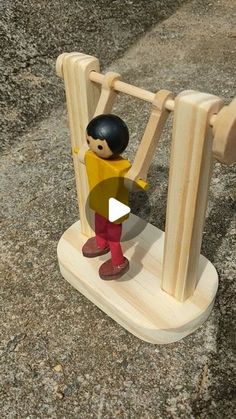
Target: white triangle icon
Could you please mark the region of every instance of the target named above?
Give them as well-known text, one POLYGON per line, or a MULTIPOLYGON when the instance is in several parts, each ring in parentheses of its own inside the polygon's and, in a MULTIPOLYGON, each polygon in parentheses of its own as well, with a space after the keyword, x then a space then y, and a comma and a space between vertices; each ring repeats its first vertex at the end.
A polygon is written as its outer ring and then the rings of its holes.
POLYGON ((130 207, 122 203, 114 198, 109 198, 109 211, 108 213, 110 222, 113 222, 124 216, 130 212, 130 207))

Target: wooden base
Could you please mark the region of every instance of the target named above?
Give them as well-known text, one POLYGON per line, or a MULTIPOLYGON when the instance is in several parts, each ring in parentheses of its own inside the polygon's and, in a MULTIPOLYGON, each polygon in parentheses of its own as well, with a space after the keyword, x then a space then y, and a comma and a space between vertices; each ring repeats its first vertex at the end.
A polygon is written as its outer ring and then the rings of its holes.
MULTIPOLYGON (((88 238, 80 233, 80 222, 78 221, 69 228, 60 239, 58 246, 58 257, 60 270, 64 278, 96 305, 112 318, 134 335, 145 341, 158 344, 164 344, 177 341, 196 330, 208 317, 213 306, 218 284, 218 276, 214 267, 206 258, 201 255, 199 265, 199 280, 193 295, 183 303, 179 302, 160 288, 160 284, 164 243, 164 233, 153 225, 147 224, 144 230, 137 237, 121 243, 126 257, 130 260, 130 271, 117 281, 104 281, 98 277, 98 269, 102 262, 109 258, 109 254, 93 259, 86 259, 81 252, 82 246, 88 238)), ((131 231, 135 231, 138 222, 144 222, 132 214, 123 225, 123 237, 128 237, 131 231)))

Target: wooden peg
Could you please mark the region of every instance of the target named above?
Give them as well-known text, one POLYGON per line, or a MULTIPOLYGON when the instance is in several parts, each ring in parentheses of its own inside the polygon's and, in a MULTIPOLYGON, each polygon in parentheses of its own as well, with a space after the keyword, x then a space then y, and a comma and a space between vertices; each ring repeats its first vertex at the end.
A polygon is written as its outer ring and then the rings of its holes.
POLYGON ((172 99, 173 96, 171 92, 167 90, 160 90, 155 96, 153 101, 151 114, 141 141, 136 154, 131 168, 128 172, 125 177, 125 183, 127 187, 130 185, 130 181, 134 182, 137 178, 146 181, 148 170, 163 129, 165 123, 168 117, 170 112, 165 105, 167 100, 172 99))
POLYGON ((231 164, 236 162, 236 97, 229 105, 222 108, 216 116, 214 121, 213 128, 214 139, 213 142, 213 153, 216 159, 223 163, 227 164, 231 164))

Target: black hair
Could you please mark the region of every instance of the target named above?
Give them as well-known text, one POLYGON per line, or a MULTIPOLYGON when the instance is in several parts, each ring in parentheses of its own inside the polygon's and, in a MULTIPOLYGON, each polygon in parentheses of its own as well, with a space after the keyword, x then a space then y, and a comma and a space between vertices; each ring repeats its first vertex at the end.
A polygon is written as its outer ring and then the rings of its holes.
POLYGON ((117 155, 122 153, 126 148, 128 144, 129 140, 129 133, 128 128, 123 120, 117 116, 112 114, 103 114, 98 116, 91 120, 87 127, 87 134, 94 139, 106 140, 108 146, 113 153, 113 155, 117 155))

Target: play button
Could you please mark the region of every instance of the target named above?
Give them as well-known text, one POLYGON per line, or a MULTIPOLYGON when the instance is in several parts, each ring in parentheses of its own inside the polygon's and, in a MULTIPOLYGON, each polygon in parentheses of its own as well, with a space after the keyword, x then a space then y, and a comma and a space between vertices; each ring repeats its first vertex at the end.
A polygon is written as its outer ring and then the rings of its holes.
POLYGON ((128 241, 139 235, 146 226, 148 222, 151 222, 151 207, 147 191, 143 190, 132 192, 123 189, 124 177, 112 177, 97 183, 95 187, 91 188, 85 205, 87 221, 95 234, 95 213, 100 215, 105 218, 108 222, 116 224, 122 223, 122 242, 128 241))
POLYGON ((131 211, 130 207, 129 207, 118 200, 114 198, 109 198, 109 213, 108 211, 109 216, 109 220, 110 222, 114 222, 119 219, 126 215, 131 211))

